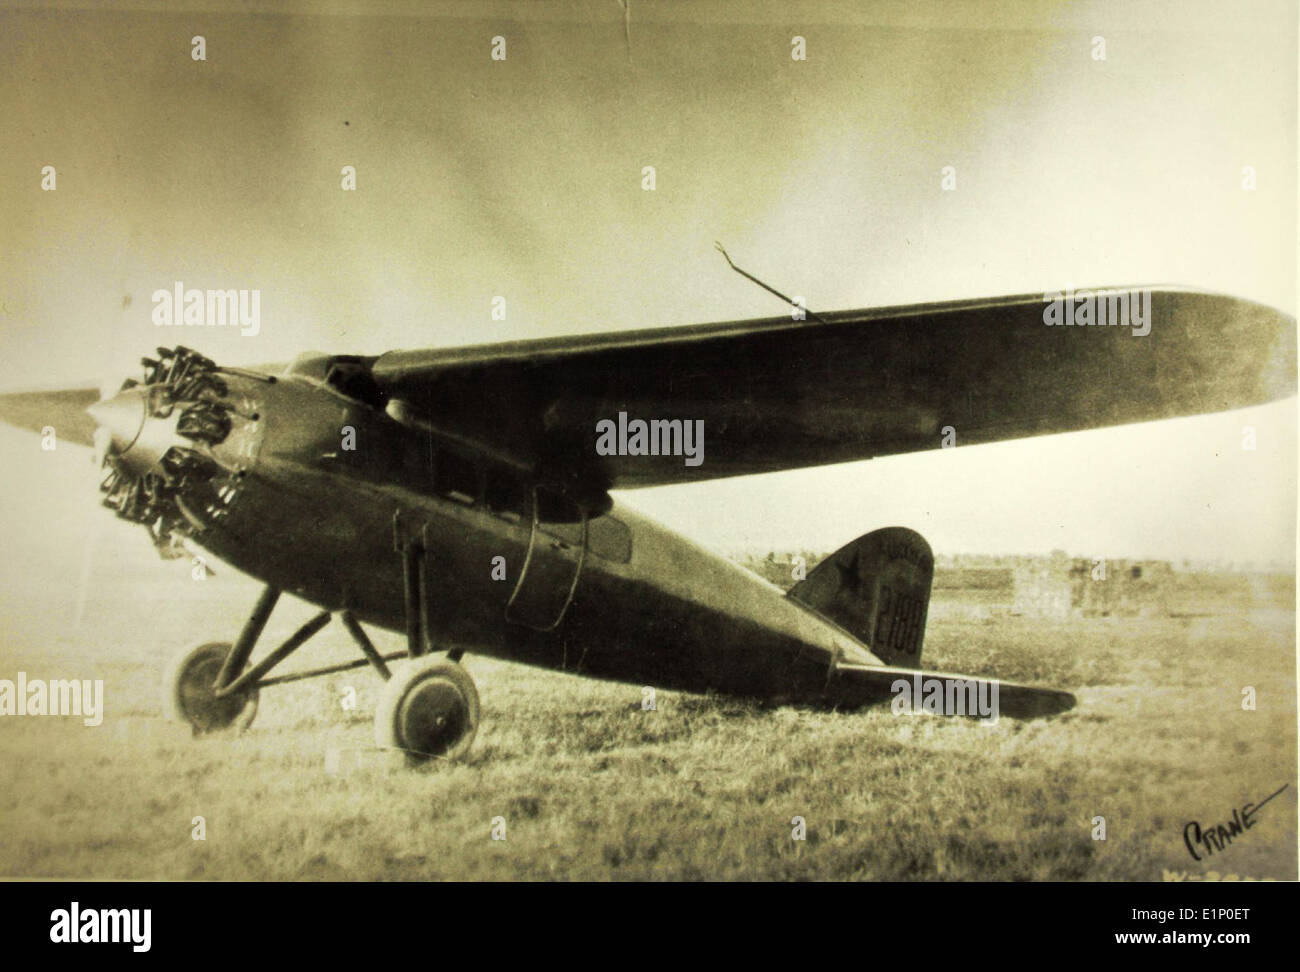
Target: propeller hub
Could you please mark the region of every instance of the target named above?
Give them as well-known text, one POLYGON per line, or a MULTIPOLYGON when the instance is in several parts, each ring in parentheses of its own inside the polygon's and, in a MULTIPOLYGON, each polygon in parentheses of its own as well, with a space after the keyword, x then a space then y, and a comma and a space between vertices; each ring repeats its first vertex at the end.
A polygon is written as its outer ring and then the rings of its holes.
POLYGON ((187 444, 176 436, 178 414, 176 409, 159 410, 152 401, 159 393, 158 389, 138 385, 123 390, 87 409, 99 426, 107 431, 110 442, 110 453, 122 470, 132 475, 141 475, 153 468, 172 445, 187 444))
POLYGON ((120 455, 128 451, 139 436, 147 416, 147 397, 139 386, 118 392, 110 398, 102 399, 89 407, 87 411, 99 427, 108 433, 108 439, 114 451, 120 455))

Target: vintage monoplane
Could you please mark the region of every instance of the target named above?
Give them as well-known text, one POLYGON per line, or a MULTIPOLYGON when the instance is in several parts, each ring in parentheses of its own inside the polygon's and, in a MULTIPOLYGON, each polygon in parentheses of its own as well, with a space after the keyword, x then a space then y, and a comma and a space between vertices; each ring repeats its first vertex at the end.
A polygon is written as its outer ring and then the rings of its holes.
MULTIPOLYGON (((480 722, 477 689, 459 662, 464 651, 639 685, 846 707, 888 700, 894 684, 919 670, 935 560, 924 538, 896 526, 865 534, 820 563, 787 593, 618 503, 610 490, 699 481, 939 448, 948 429, 967 445, 1246 407, 1295 394, 1295 320, 1255 302, 1176 287, 1126 287, 1056 296, 1030 295, 816 314, 800 311, 778 318, 363 356, 304 353, 287 367, 228 369, 187 348, 162 349, 111 398, 80 389, 0 396, 0 418, 30 429, 52 426, 63 440, 98 444, 106 471, 103 504, 146 528, 161 551, 191 541, 267 585, 234 642, 208 642, 181 655, 167 679, 172 711, 199 733, 251 722, 261 687, 371 664, 387 682, 376 715, 376 742, 419 758, 464 756, 480 722), (327 624, 336 613, 365 659, 274 678, 271 671, 327 624), (255 645, 282 591, 321 607, 319 615, 252 665, 255 645), (406 651, 379 654, 360 622, 406 633, 406 651), (688 462, 674 444, 689 424, 702 422, 702 462, 688 462), (1109 324, 1074 315, 1081 294, 1111 304, 1109 324), (1120 326, 1128 297, 1146 296, 1147 329, 1120 326)), ((1002 716, 1031 717, 1059 713, 1075 704, 1068 692, 971 678, 968 685, 997 686, 1002 716)))

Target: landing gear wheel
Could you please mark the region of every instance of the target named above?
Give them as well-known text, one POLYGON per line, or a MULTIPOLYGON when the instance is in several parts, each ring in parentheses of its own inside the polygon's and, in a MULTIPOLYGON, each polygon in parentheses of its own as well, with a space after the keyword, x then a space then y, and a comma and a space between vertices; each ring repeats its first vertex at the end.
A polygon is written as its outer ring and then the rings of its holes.
POLYGON ((164 682, 165 706, 169 718, 190 725, 195 736, 235 726, 241 731, 249 726, 257 713, 258 691, 255 687, 221 698, 215 697, 214 684, 231 647, 229 643, 207 643, 179 654, 171 664, 164 682))
POLYGON ((458 760, 464 757, 472 745, 478 727, 480 708, 478 693, 472 680, 462 666, 438 657, 424 656, 393 670, 393 677, 386 682, 375 716, 375 741, 380 748, 403 750, 408 764, 414 765, 435 758, 458 760))

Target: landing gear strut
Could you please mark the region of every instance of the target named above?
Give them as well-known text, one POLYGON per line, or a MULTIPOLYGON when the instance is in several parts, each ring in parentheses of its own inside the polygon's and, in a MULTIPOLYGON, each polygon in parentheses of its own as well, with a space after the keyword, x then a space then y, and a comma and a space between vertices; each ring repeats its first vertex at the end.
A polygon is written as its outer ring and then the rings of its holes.
POLYGON ((412 765, 433 758, 456 760, 466 755, 473 742, 479 719, 479 698, 471 677, 458 663, 462 652, 455 648, 444 658, 431 657, 422 537, 403 540, 400 528, 397 535, 406 575, 407 651, 380 655, 351 612, 339 612, 340 620, 365 657, 358 661, 268 678, 271 671, 329 623, 332 613, 323 610, 255 665, 247 667, 255 646, 282 592, 270 586, 264 589, 235 643, 212 642, 184 652, 171 664, 165 683, 165 709, 174 720, 188 724, 195 736, 230 728, 246 729, 256 713, 261 688, 371 665, 386 682, 376 713, 375 738, 379 747, 403 752, 412 765), (388 662, 410 659, 391 672, 388 662))
POLYGON ((378 747, 403 751, 409 764, 436 758, 459 760, 469 751, 476 734, 480 711, 479 698, 474 683, 459 662, 463 652, 453 647, 442 660, 431 657, 428 592, 422 522, 405 520, 400 515, 394 518, 395 545, 403 563, 408 661, 388 681, 375 714, 375 740, 378 747))
POLYGON ((167 691, 166 709, 172 720, 189 723, 194 736, 235 726, 242 730, 251 723, 256 714, 258 702, 258 689, 254 687, 218 698, 214 687, 225 660, 233 647, 228 643, 214 643, 200 645, 185 652, 174 660, 164 683, 167 691))

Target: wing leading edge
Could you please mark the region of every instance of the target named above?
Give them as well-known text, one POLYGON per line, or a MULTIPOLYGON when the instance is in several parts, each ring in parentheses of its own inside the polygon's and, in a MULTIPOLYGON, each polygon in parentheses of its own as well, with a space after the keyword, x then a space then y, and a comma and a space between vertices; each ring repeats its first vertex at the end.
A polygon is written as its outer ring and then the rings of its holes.
MULTIPOLYGON (((1289 396, 1297 389, 1295 320, 1270 307, 1238 298, 1173 287, 1124 287, 1086 293, 1137 295, 1130 316, 1146 315, 1146 323, 1045 325, 1049 304, 1040 294, 821 314, 824 321, 794 322, 788 317, 425 351, 395 351, 373 359, 371 371, 388 396, 425 421, 526 462, 608 488, 642 487, 773 471, 938 448, 949 425, 963 445, 1140 422, 1245 407, 1289 396), (687 465, 682 455, 600 454, 599 421, 621 422, 627 427, 637 419, 703 422, 702 462, 687 465)), ((625 437, 618 444, 634 451, 638 444, 625 437)))

